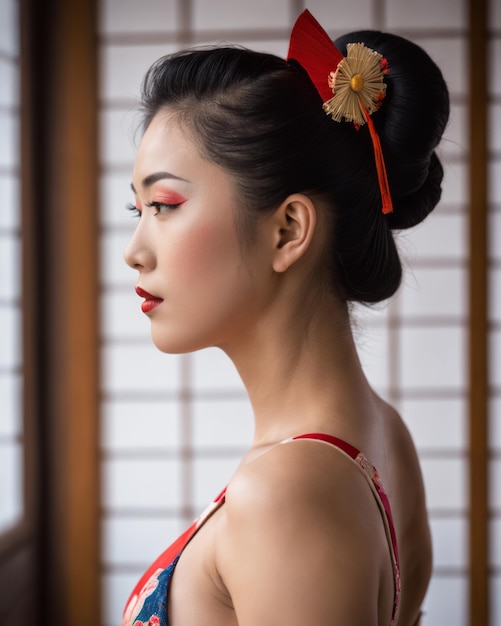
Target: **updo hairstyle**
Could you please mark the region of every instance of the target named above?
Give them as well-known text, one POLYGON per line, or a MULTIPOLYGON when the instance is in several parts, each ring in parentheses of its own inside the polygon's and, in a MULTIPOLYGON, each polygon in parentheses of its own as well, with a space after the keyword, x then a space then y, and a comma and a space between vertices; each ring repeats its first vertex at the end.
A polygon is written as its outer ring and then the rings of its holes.
POLYGON ((347 43, 363 42, 388 60, 387 91, 381 108, 371 116, 381 141, 394 209, 392 214, 383 215, 372 144, 366 124, 357 130, 352 123, 334 121, 323 111, 321 98, 306 72, 299 64, 239 47, 222 47, 188 50, 161 58, 148 71, 142 88, 143 129, 147 128, 154 116, 164 108, 173 111, 198 144, 203 155, 233 176, 241 193, 238 223, 246 240, 251 241, 255 219, 274 211, 289 194, 304 193, 327 208, 329 281, 333 289, 343 300, 373 303, 388 299, 400 285, 402 268, 391 230, 408 228, 423 220, 440 199, 443 170, 434 151, 447 123, 449 111, 448 92, 440 70, 422 49, 404 38, 374 31, 347 34, 334 42, 345 56, 347 43))

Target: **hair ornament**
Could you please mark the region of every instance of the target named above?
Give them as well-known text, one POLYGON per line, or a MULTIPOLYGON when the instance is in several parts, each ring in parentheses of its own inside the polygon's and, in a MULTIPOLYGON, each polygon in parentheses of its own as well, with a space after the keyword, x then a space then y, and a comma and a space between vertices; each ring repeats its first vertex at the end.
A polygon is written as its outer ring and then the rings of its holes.
POLYGON ((343 118, 354 123, 358 127, 366 123, 367 116, 379 109, 386 92, 386 85, 383 79, 387 71, 387 62, 382 55, 366 47, 364 43, 349 43, 347 47, 347 56, 340 61, 335 71, 330 72, 328 78, 328 84, 334 96, 324 103, 323 108, 334 120, 340 122, 343 118))
POLYGON ((326 32, 308 10, 304 10, 299 16, 292 30, 287 60, 295 60, 305 69, 323 101, 323 109, 337 122, 345 120, 353 123, 357 130, 367 122, 374 149, 376 168, 382 200, 382 213, 392 213, 393 208, 382 149, 379 137, 371 118, 372 113, 379 109, 387 91, 384 77, 388 71, 388 63, 382 55, 360 43, 347 44, 347 57, 338 50, 326 32))

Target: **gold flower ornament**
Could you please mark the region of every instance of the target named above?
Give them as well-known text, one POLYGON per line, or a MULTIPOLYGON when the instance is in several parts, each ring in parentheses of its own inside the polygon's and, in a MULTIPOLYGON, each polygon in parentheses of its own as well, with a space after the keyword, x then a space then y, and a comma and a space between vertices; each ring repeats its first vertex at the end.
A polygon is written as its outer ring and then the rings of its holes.
POLYGON ((332 98, 323 104, 324 110, 336 121, 340 122, 343 118, 354 123, 357 128, 367 122, 366 114, 370 115, 380 107, 386 92, 384 77, 388 70, 388 65, 386 60, 382 55, 360 43, 349 43, 347 47, 347 56, 340 61, 335 71, 329 72, 328 83, 334 94, 332 98))

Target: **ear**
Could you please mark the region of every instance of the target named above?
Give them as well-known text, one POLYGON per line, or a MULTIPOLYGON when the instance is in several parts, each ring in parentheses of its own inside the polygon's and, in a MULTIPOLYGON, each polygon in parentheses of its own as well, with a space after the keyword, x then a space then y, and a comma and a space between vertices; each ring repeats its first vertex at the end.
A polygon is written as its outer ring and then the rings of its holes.
POLYGON ((280 206, 273 215, 274 243, 273 268, 275 272, 284 272, 306 253, 312 241, 317 222, 317 215, 315 207, 310 198, 303 194, 291 194, 280 206))

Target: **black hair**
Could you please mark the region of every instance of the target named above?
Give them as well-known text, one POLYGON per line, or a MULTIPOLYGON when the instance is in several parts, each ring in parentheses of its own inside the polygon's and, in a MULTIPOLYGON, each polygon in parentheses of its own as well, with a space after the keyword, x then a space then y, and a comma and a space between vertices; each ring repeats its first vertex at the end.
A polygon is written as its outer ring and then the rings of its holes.
POLYGON ((343 300, 375 303, 390 297, 400 285, 402 268, 391 230, 410 227, 422 220, 434 208, 440 197, 443 171, 434 151, 441 137, 448 119, 449 104, 447 88, 438 67, 420 47, 400 37, 373 31, 348 34, 334 42, 344 55, 347 42, 362 42, 388 59, 387 94, 382 106, 372 117, 382 144, 394 209, 394 213, 383 215, 372 144, 366 124, 357 130, 352 123, 334 121, 323 111, 321 98, 307 74, 299 64, 239 47, 222 47, 186 50, 159 59, 148 71, 142 89, 143 124, 145 129, 157 113, 165 108, 178 114, 198 143, 204 156, 233 175, 242 194, 241 220, 247 237, 252 238, 250 221, 277 208, 288 195, 298 192, 310 195, 327 208, 328 240, 327 265, 333 289, 343 300))

